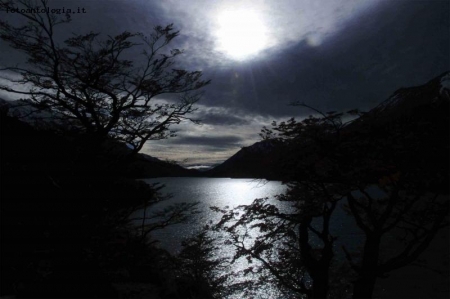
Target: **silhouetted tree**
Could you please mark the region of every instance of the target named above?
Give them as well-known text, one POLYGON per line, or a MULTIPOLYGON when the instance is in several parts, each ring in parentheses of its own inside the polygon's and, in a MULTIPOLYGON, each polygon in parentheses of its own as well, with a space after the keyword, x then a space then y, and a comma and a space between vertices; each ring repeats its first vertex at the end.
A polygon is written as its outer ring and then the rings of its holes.
POLYGON ((44 117, 49 117, 57 127, 80 137, 74 141, 71 134, 61 136, 53 126, 48 130, 39 130, 8 115, 5 107, 1 107, 2 155, 1 264, 4 274, 1 281, 1 295, 15 295, 25 297, 113 297, 111 282, 116 279, 125 281, 141 269, 157 272, 160 268, 155 266, 156 255, 143 237, 150 231, 180 222, 192 212, 193 205, 181 204, 143 218, 144 225, 132 230, 130 215, 138 209, 145 208, 159 201, 156 190, 143 182, 122 178, 120 171, 105 171, 97 168, 116 162, 116 157, 131 152, 114 141, 127 143, 136 154, 147 141, 173 137, 172 125, 191 119, 190 115, 195 109, 194 105, 201 95, 198 91, 210 82, 202 79, 201 72, 176 69, 175 63, 182 50, 167 50, 168 46, 178 35, 171 24, 165 27, 157 26, 149 36, 138 33, 124 32, 116 36, 101 37, 98 33, 76 34, 62 42, 57 39, 57 29, 70 21, 70 15, 60 18, 50 13, 36 12, 36 7, 46 10, 49 5, 48 1, 0 0, 0 10, 23 9, 13 14, 17 19, 10 22, 0 19, 0 38, 27 57, 26 66, 12 66, 1 69, 5 80, 0 85, 0 90, 24 96, 23 105, 30 105, 44 117), (180 96, 179 101, 155 101, 155 97, 163 94, 180 96), (41 259, 49 262, 51 266, 39 267, 41 259), (123 270, 127 273, 115 279, 116 273, 123 270), (157 216, 150 225, 148 218, 157 216), (102 153, 101 160, 94 154, 102 153), (101 290, 106 283, 108 290, 101 290))
MULTIPOLYGON (((422 155, 433 152, 427 139, 437 129, 426 122, 412 134, 404 134, 411 129, 410 122, 398 118, 388 125, 378 126, 365 117, 344 123, 340 120, 343 114, 334 112, 322 113, 316 110, 319 116, 311 116, 299 122, 294 119, 279 124, 273 123, 273 129, 263 128, 262 138, 276 140, 283 148, 286 164, 287 193, 276 198, 282 205, 288 203, 289 208, 281 209, 265 199, 258 199, 248 206, 241 206, 234 210, 213 209, 224 214, 216 228, 227 233, 231 244, 236 248, 235 257, 259 260, 258 273, 267 273, 287 295, 292 297, 325 298, 348 297, 351 291, 353 298, 371 298, 377 279, 413 262, 426 250, 437 233, 448 225, 449 202, 445 187, 448 172, 428 169, 421 163, 413 164, 422 155), (344 245, 342 254, 347 257, 338 260, 334 243, 339 236, 331 233, 330 220, 338 207, 345 207, 363 234, 363 250, 351 253, 344 245), (252 237, 251 228, 259 231, 256 237, 252 237), (416 153, 418 147, 424 150, 416 153), (388 241, 390 248, 384 247, 388 241)), ((444 160, 447 155, 448 137, 433 144, 435 153, 444 160)), ((362 115, 359 111, 353 110, 348 113, 362 115)))
MULTIPOLYGON (((357 277, 353 284, 353 298, 371 298, 377 278, 386 278, 390 272, 415 262, 428 247, 438 232, 449 225, 448 170, 434 164, 434 158, 444 164, 448 159, 448 107, 449 99, 442 97, 435 113, 441 109, 447 109, 440 120, 431 120, 420 114, 413 116, 400 116, 381 125, 373 124, 358 124, 357 128, 349 128, 349 135, 343 143, 344 147, 348 152, 343 162, 351 167, 348 171, 346 183, 352 191, 346 194, 346 207, 365 236, 361 257, 356 259, 343 247, 346 256, 357 277)), ((423 111, 428 109, 424 106, 423 111)))
POLYGON ((27 96, 36 109, 52 111, 52 117, 72 126, 91 136, 93 140, 102 140, 107 136, 126 143, 132 147, 134 152, 138 152, 147 140, 157 140, 167 138, 175 134, 169 127, 185 120, 193 120, 188 115, 196 109, 192 106, 198 101, 200 93, 191 93, 200 89, 210 82, 201 79, 201 72, 173 68, 175 59, 184 52, 177 49, 165 50, 171 41, 178 36, 179 32, 174 30, 172 24, 165 27, 157 26, 148 37, 140 33, 125 32, 102 39, 98 33, 76 34, 65 40, 63 47, 54 37, 58 25, 70 22, 70 13, 62 19, 48 12, 48 1, 8 0, 0 0, 0 9, 4 11, 20 8, 14 15, 22 17, 26 24, 21 26, 15 26, 3 20, 0 21, 0 37, 14 48, 26 54, 28 59, 26 67, 14 66, 3 68, 2 71, 10 71, 20 75, 18 80, 9 78, 9 83, 0 85, 1 90, 27 96), (160 94, 181 94, 180 101, 173 103, 159 103, 152 100, 160 94), (26 90, 15 88, 11 83, 23 84, 26 90), (133 61, 126 58, 133 55, 139 57, 141 61, 133 61), (34 10, 38 6, 47 12, 43 13, 34 10))
POLYGON ((158 284, 161 269, 166 269, 166 261, 161 258, 164 254, 154 248, 145 236, 150 232, 182 221, 192 216, 194 204, 181 203, 159 211, 149 211, 137 220, 131 217, 140 215, 135 211, 148 208, 164 199, 158 191, 162 186, 149 185, 142 181, 114 176, 92 177, 88 174, 80 175, 73 174, 71 165, 67 165, 78 150, 69 139, 52 131, 39 130, 7 114, 7 107, 0 107, 1 186, 0 191, 0 218, 1 224, 0 245, 1 253, 0 266, 2 270, 0 296, 12 295, 29 298, 61 298, 72 297, 83 298, 95 296, 115 297, 104 288, 113 281, 144 281, 158 284))
POLYGON ((189 296, 189 298, 225 298, 227 294, 232 293, 230 289, 226 284, 228 277, 227 272, 229 271, 228 264, 225 258, 218 258, 215 253, 220 249, 218 245, 215 241, 209 234, 209 228, 205 227, 202 231, 195 236, 185 239, 182 243, 183 248, 177 257, 176 262, 177 282, 177 286, 180 292, 189 296))
POLYGON ((292 179, 288 182, 289 190, 286 194, 277 196, 278 201, 289 204, 290 208, 281 211, 277 206, 268 202, 268 199, 257 199, 251 205, 237 207, 238 211, 213 208, 217 211, 223 213, 222 219, 216 227, 229 235, 229 241, 236 249, 235 259, 245 256, 249 261, 258 260, 260 266, 252 266, 251 272, 265 275, 264 282, 273 281, 286 296, 294 298, 326 298, 330 290, 330 272, 338 269, 330 269, 334 258, 333 245, 336 238, 330 233, 330 219, 339 200, 343 199, 341 185, 329 180, 336 167, 335 158, 337 144, 340 139, 340 131, 343 126, 339 114, 333 112, 321 117, 309 117, 299 123, 293 119, 279 124, 273 123, 274 129, 263 128, 262 133, 263 139, 272 139, 285 148, 284 152, 288 158, 287 164, 294 165, 287 169, 287 176, 292 179), (252 238, 250 229, 257 229, 259 233, 256 238, 252 238), (300 147, 302 156, 298 158, 300 147))

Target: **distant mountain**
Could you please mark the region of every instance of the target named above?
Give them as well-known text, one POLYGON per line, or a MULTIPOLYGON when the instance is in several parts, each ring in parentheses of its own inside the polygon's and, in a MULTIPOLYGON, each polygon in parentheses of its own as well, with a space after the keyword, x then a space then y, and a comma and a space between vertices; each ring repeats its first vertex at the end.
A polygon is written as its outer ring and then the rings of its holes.
POLYGON ((130 165, 130 169, 132 176, 142 178, 169 177, 191 177, 200 176, 201 172, 195 169, 187 169, 181 166, 171 162, 163 161, 157 158, 144 154, 138 153, 135 159, 130 165))
MULTIPOLYGON (((33 107, 31 100, 28 99, 8 101, 0 98, 0 109, 5 109, 9 111, 8 114, 9 115, 17 118, 24 122, 31 124, 34 126, 38 126, 41 128, 50 128, 62 122, 55 120, 55 119, 50 112, 43 110, 39 110, 33 107)), ((67 125, 67 121, 66 123, 63 125, 67 125)))
POLYGON ((277 167, 279 164, 279 147, 274 141, 268 140, 264 140, 247 147, 244 147, 234 155, 221 164, 210 170, 205 172, 204 175, 212 177, 252 178, 274 178, 278 177, 279 168, 277 167))
POLYGON ((352 126, 359 125, 363 122, 372 124, 381 125, 394 121, 400 118, 411 117, 421 118, 426 117, 432 118, 437 115, 427 115, 430 113, 449 112, 447 111, 437 111, 436 108, 449 102, 450 96, 450 72, 446 72, 424 84, 424 85, 406 88, 401 88, 396 91, 387 99, 358 119, 352 126))
MULTIPOLYGON (((53 142, 58 143, 67 141, 62 141, 63 137, 56 134, 50 133, 53 124, 51 121, 50 113, 46 113, 46 118, 40 118, 39 115, 34 117, 28 117, 31 108, 28 107, 14 101, 7 101, 0 98, 0 110, 2 110, 5 133, 15 135, 16 139, 25 139, 21 136, 38 136, 38 132, 35 128, 39 127, 39 134, 47 134, 51 144, 53 142)), ((161 160, 146 154, 140 153, 133 157, 123 171, 128 176, 139 178, 147 178, 171 176, 199 176, 200 172, 194 169, 187 169, 174 163, 161 160)), ((123 156, 131 151, 125 144, 111 140, 106 142, 104 146, 108 148, 108 153, 113 156, 123 156)), ((31 153, 34 148, 30 148, 31 153)), ((40 116, 44 115, 41 112, 40 116)), ((25 145, 23 148, 26 149, 25 145)))
MULTIPOLYGON (((450 160, 450 72, 446 72, 423 85, 414 87, 398 89, 392 96, 345 128, 345 138, 362 148, 365 156, 369 155, 383 161, 404 173, 408 173, 425 178, 435 178, 434 180, 427 183, 430 187, 446 186, 443 192, 448 194, 449 190, 448 179, 450 160), (448 181, 442 184, 442 180, 448 181), (435 177, 437 173, 440 178, 435 177)), ((378 178, 381 172, 385 174, 390 171, 379 169, 378 178)), ((364 157, 358 157, 364 162, 364 157)), ((356 157, 352 157, 353 161, 356 157)))
MULTIPOLYGON (((449 126, 450 80, 450 72, 446 72, 425 84, 420 86, 399 89, 389 98, 345 127, 342 133, 348 139, 364 141, 367 145, 368 138, 373 142, 381 141, 395 129, 397 134, 402 131, 404 136, 415 136, 416 140, 422 140, 422 145, 416 145, 425 154, 432 144, 436 148, 448 147, 448 142, 450 138, 449 126)), ((221 164, 206 173, 206 175, 214 177, 251 178, 283 179, 283 169, 291 168, 293 162, 288 159, 289 155, 300 155, 302 148, 284 148, 271 141, 265 140, 243 148, 230 158, 221 164)), ((438 155, 433 162, 433 157, 428 157, 428 164, 445 164, 448 168, 448 156, 438 155)), ((405 154, 401 163, 410 164, 412 159, 421 159, 413 155, 418 153, 410 150, 409 154, 405 154)), ((406 145, 409 141, 403 141, 406 145)))

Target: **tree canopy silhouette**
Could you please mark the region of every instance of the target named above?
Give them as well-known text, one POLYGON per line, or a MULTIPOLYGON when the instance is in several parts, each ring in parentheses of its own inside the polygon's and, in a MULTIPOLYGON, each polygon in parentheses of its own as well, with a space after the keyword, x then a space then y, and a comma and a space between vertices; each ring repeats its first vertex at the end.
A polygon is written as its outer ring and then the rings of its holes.
POLYGON ((202 95, 197 91, 208 84, 209 80, 203 80, 201 72, 174 68, 175 59, 184 52, 178 49, 167 49, 169 44, 179 35, 172 24, 164 27, 157 25, 149 36, 139 33, 124 32, 118 35, 102 38, 99 33, 75 34, 60 44, 55 37, 57 27, 71 21, 70 13, 61 19, 48 11, 41 13, 35 11, 35 7, 39 6, 45 10, 48 6, 48 0, 33 1, 23 0, 18 1, 0 0, 0 9, 4 11, 18 7, 26 9, 15 13, 28 23, 21 26, 15 26, 4 20, 0 20, 0 37, 14 48, 24 53, 28 58, 26 67, 12 66, 1 69, 21 75, 18 80, 7 76, 8 82, 0 85, 1 90, 26 96, 36 109, 52 111, 52 117, 91 136, 102 139, 107 136, 127 143, 136 153, 141 149, 147 140, 158 140, 173 136, 174 132, 170 127, 185 120, 195 121, 189 116, 195 109, 194 105, 202 95), (156 102, 153 98, 163 94, 178 94, 180 97, 178 102, 156 102), (23 84, 27 89, 13 87, 15 83, 23 84), (140 57, 140 60, 128 60, 130 56, 140 57))
MULTIPOLYGON (((258 281, 273 281, 288 298, 360 298, 372 298, 377 279, 385 278, 393 271, 414 263, 427 249, 437 234, 449 226, 448 171, 433 163, 433 159, 448 161, 448 129, 442 130, 448 123, 448 98, 439 95, 440 105, 430 109, 443 117, 431 122, 427 113, 414 118, 418 123, 411 122, 409 116, 396 118, 379 125, 373 122, 370 115, 345 123, 341 119, 344 113, 314 111, 320 116, 311 116, 300 121, 293 119, 262 129, 262 138, 273 140, 281 146, 286 165, 285 180, 288 186, 288 192, 275 198, 283 204, 274 205, 267 199, 256 199, 252 204, 234 209, 212 208, 223 215, 216 228, 226 233, 230 244, 236 248, 234 259, 242 257, 259 262, 259 266, 253 265, 248 269, 265 277, 258 281), (343 208, 354 222, 353 229, 360 232, 351 239, 337 246, 347 232, 339 232, 333 224, 333 218, 343 219, 344 215, 336 216, 343 208), (256 237, 251 233, 251 229, 258 230, 256 237), (356 250, 356 244, 361 244, 362 250, 356 250), (279 208, 289 204, 289 209, 279 208)), ((349 114, 365 115, 356 110, 351 110, 349 114)))

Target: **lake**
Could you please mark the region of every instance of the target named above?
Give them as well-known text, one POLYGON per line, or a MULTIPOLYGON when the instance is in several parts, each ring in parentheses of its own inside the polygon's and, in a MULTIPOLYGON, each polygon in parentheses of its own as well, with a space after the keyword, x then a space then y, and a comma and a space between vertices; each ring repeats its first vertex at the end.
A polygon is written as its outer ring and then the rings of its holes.
MULTIPOLYGON (((282 211, 287 212, 290 208, 289 204, 277 201, 274 196, 285 192, 288 187, 277 181, 272 181, 249 179, 209 178, 173 177, 169 178, 143 179, 148 184, 160 183, 166 186, 161 190, 162 194, 172 194, 171 198, 153 205, 147 209, 146 216, 155 211, 162 210, 172 204, 184 202, 191 203, 198 202, 199 213, 194 215, 187 223, 173 225, 152 233, 151 238, 159 241, 159 246, 173 254, 178 253, 182 248, 181 244, 183 239, 193 236, 200 231, 204 225, 217 223, 220 219, 221 215, 211 210, 211 206, 235 208, 240 205, 247 205, 252 203, 254 199, 268 197, 270 203, 274 204, 282 211)), ((331 220, 331 230, 340 235, 340 241, 355 244, 355 234, 359 234, 350 218, 345 216, 343 209, 337 208, 331 220)), ((222 244, 214 256, 219 258, 232 256, 234 252, 234 246, 222 244)), ((268 284, 265 290, 261 290, 260 295, 256 294, 255 298, 267 298, 269 293, 271 298, 281 298, 276 289, 268 284)), ((246 259, 241 258, 232 265, 230 271, 237 272, 245 269, 249 265, 246 259)), ((134 217, 142 217, 143 210, 134 213, 134 217)), ((254 229, 250 234, 254 236, 258 233, 254 229)), ((218 239, 222 236, 217 233, 213 237, 218 239)), ((335 246, 340 246, 341 242, 337 242, 335 246)), ((241 298, 239 296, 226 298, 241 298)))
MULTIPOLYGON (((220 208, 228 207, 232 208, 242 205, 249 205, 255 198, 272 197, 283 192, 287 189, 281 182, 249 179, 211 178, 177 177, 166 177, 168 178, 145 179, 144 181, 150 184, 159 183, 166 185, 160 192, 165 195, 171 194, 173 196, 169 200, 163 201, 151 206, 147 210, 147 214, 157 210, 162 210, 172 204, 184 202, 191 203, 198 202, 197 208, 200 212, 193 216, 188 223, 177 224, 155 232, 152 237, 160 241, 160 246, 172 253, 177 253, 181 248, 181 243, 182 239, 195 235, 205 225, 218 222, 220 218, 220 214, 213 212, 209 207, 216 206, 220 208)), ((144 212, 140 211, 133 216, 142 216, 144 212)))
MULTIPOLYGON (((154 211, 163 209, 174 203, 188 202, 189 203, 198 202, 199 213, 192 216, 189 222, 170 226, 154 232, 151 237, 158 240, 161 247, 174 254, 178 253, 182 248, 181 243, 183 239, 195 235, 204 225, 218 222, 221 215, 212 211, 211 206, 234 208, 238 206, 251 204, 254 199, 267 197, 271 198, 270 202, 275 204, 281 210, 291 209, 287 203, 281 203, 273 199, 275 195, 283 193, 287 187, 276 181, 265 181, 250 179, 209 178, 185 178, 167 178, 147 179, 143 180, 150 184, 161 183, 166 186, 161 190, 161 194, 172 194, 171 198, 153 205, 147 209, 147 215, 154 211)), ((428 284, 438 285, 441 290, 441 284, 449 282, 431 271, 429 271, 416 267, 409 266, 391 274, 391 279, 378 281, 375 293, 379 297, 394 297, 399 294, 411 294, 411 297, 419 297, 429 292, 429 288, 424 288, 428 284), (430 283, 416 283, 417 276, 422 282, 425 278, 430 283), (414 285, 414 292, 408 290, 414 285)), ((362 232, 356 226, 353 218, 348 216, 340 204, 334 212, 330 224, 331 234, 339 237, 335 243, 335 251, 338 258, 343 259, 343 253, 341 246, 345 244, 350 251, 356 249, 364 238, 362 232)), ((269 285, 253 298, 283 298, 275 291, 277 290, 269 285)), ((436 257, 441 256, 442 250, 442 242, 431 246, 434 250, 428 250, 426 256, 436 257)), ((234 247, 223 245, 215 255, 219 257, 231 256, 234 247)), ((242 258, 235 262, 230 270, 235 272, 245 269, 249 264, 242 258)), ((439 235, 448 243, 448 229, 439 235)), ((138 217, 143 215, 143 210, 135 212, 134 216, 138 217)), ((239 294, 226 299, 240 298, 239 294)), ((369 190, 374 195, 379 193, 375 190, 369 190)))
MULTIPOLYGON (((147 209, 146 215, 150 215, 152 212, 165 209, 172 204, 184 202, 191 203, 198 202, 197 208, 199 213, 192 216, 190 220, 186 223, 173 225, 152 233, 151 238, 159 241, 159 246, 173 254, 178 253, 182 248, 181 244, 184 239, 192 236, 201 231, 202 227, 208 224, 217 223, 220 219, 221 215, 211 210, 210 207, 215 206, 222 208, 226 207, 233 208, 238 206, 251 204, 254 199, 269 197, 272 203, 277 203, 272 197, 283 192, 287 189, 281 182, 249 179, 211 178, 197 178, 182 177, 178 178, 167 178, 147 179, 143 180, 148 184, 161 183, 166 186, 161 190, 162 195, 172 194, 171 198, 153 205, 147 209)), ((267 298, 269 293, 271 298, 281 298, 276 289, 268 283, 265 290, 261 290, 256 293, 254 298, 267 298)), ((215 257, 219 258, 223 258, 232 256, 235 248, 230 245, 221 245, 219 251, 214 253, 215 257)), ((247 260, 241 258, 232 265, 229 271, 236 272, 243 270, 248 266, 247 260)), ((238 293, 227 297, 227 299, 242 298, 242 294, 238 293)), ((143 210, 134 213, 133 217, 143 217, 143 210)), ((229 283, 238 282, 242 282, 237 278, 233 278, 229 283)), ((219 239, 218 233, 212 237, 219 239)), ((281 208, 281 203, 276 204, 281 208)))

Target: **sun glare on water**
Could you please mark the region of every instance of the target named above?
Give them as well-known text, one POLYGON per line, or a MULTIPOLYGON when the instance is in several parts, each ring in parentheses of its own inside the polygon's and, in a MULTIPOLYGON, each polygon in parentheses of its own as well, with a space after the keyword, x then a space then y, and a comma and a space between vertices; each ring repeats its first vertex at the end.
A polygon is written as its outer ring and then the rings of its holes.
POLYGON ((226 54, 231 58, 238 60, 245 60, 257 54, 267 46, 267 35, 265 27, 261 17, 256 12, 249 10, 225 10, 220 13, 217 19, 218 25, 218 29, 216 33, 217 41, 217 50, 226 54))

